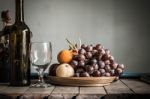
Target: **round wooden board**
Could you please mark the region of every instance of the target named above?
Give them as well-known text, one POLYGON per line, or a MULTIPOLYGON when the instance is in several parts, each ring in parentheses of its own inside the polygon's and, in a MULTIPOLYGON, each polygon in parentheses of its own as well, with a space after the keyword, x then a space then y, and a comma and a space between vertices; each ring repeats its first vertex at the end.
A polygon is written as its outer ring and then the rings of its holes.
POLYGON ((74 86, 103 86, 108 85, 113 82, 116 78, 115 76, 111 77, 63 77, 49 76, 48 79, 49 80, 51 84, 63 85, 74 86))

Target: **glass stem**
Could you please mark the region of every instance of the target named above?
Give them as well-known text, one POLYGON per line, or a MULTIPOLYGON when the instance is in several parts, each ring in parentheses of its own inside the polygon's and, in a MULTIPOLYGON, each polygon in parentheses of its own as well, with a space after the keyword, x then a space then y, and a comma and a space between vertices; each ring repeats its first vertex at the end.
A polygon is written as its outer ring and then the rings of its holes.
POLYGON ((38 72, 39 80, 38 79, 39 83, 45 83, 43 78, 44 74, 43 68, 42 70, 41 68, 38 72))

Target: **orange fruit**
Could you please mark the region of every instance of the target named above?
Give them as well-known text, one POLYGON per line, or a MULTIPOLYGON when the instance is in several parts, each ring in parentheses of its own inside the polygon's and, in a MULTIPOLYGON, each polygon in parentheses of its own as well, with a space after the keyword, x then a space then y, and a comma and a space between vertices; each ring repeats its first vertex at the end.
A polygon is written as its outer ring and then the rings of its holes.
POLYGON ((57 60, 61 63, 67 63, 71 62, 71 61, 73 57, 73 55, 72 50, 63 50, 61 51, 60 51, 57 57, 57 60))

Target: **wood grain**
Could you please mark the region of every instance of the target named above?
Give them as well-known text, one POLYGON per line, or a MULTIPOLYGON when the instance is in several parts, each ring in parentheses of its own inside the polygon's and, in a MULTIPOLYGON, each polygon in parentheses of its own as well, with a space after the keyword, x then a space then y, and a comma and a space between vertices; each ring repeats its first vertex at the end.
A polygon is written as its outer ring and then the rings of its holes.
POLYGON ((9 87, 5 88, 5 89, 0 91, 0 93, 4 95, 9 96, 13 99, 14 99, 21 95, 25 93, 25 91, 30 87, 9 87))
POLYGON ((114 81, 111 85, 107 86, 104 86, 104 87, 106 90, 107 94, 121 94, 125 93, 128 94, 126 93, 130 94, 134 93, 124 84, 119 80, 115 82, 114 81))
POLYGON ((131 79, 122 79, 121 81, 123 82, 136 93, 141 94, 150 94, 150 85, 139 80, 131 79))
POLYGON ((99 99, 105 95, 106 95, 106 93, 104 89, 104 87, 80 87, 80 91, 79 95, 76 96, 76 99, 99 99))
POLYGON ((8 84, 1 84, 0 87, 0 93, 1 91, 2 90, 3 90, 8 87, 8 84))
POLYGON ((75 87, 63 86, 56 86, 52 93, 49 97, 49 99, 70 99, 78 94, 79 94, 79 87, 75 87))
POLYGON ((103 87, 80 87, 80 94, 98 94, 105 95, 106 93, 103 87))
POLYGON ((62 77, 50 76, 48 77, 51 83, 53 84, 62 85, 77 86, 103 86, 108 85, 115 80, 116 77, 115 76, 113 77, 62 77))

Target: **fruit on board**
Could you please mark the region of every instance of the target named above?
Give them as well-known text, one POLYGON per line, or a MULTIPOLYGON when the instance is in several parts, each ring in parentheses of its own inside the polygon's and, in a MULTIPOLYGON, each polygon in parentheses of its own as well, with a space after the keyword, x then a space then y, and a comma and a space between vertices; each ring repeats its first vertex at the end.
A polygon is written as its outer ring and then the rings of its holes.
POLYGON ((59 77, 70 77, 74 76, 74 69, 70 64, 64 63, 62 64, 60 64, 56 69, 56 76, 59 77))

